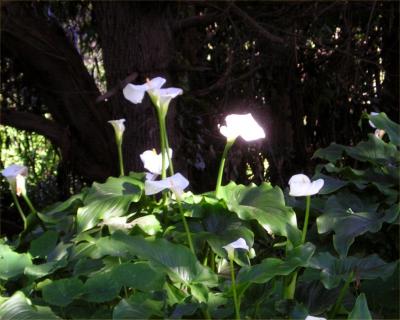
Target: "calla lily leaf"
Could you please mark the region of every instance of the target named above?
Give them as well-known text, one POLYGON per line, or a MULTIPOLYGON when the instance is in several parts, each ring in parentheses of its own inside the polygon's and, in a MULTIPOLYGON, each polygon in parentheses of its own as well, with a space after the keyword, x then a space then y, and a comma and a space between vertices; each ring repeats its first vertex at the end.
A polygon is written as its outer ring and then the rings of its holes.
POLYGON ((46 258, 47 256, 56 246, 58 238, 58 233, 54 231, 50 230, 44 233, 38 238, 32 241, 31 243, 29 252, 33 257, 37 257, 46 258))
POLYGON ((20 320, 31 319, 61 319, 53 313, 51 309, 47 307, 32 305, 31 301, 20 291, 16 291, 13 295, 0 305, 0 319, 16 319, 20 320))
POLYGON ((240 185, 236 185, 233 181, 227 185, 220 188, 220 197, 225 201, 229 210, 235 212, 241 220, 257 220, 260 225, 270 233, 278 235, 287 236, 287 231, 286 224, 289 224, 297 228, 296 216, 293 210, 285 205, 284 196, 279 187, 273 187, 267 183, 263 183, 259 186, 252 185, 248 186, 240 185))
POLYGON ((40 213, 38 212, 39 217, 46 223, 56 223, 72 214, 75 214, 78 208, 83 205, 83 199, 85 195, 84 193, 80 193, 72 196, 64 202, 58 202, 46 208, 40 213))
POLYGON ((380 129, 385 130, 389 137, 391 142, 398 146, 400 145, 400 125, 391 120, 387 117, 386 113, 382 112, 374 115, 368 115, 369 120, 373 123, 376 128, 380 129))
POLYGON ((325 213, 317 218, 318 233, 326 233, 330 231, 334 231, 333 241, 336 251, 342 256, 346 256, 350 246, 354 241, 355 237, 362 235, 368 231, 373 233, 380 230, 383 222, 393 222, 399 214, 399 210, 393 207, 383 212, 378 212, 378 204, 368 199, 361 199, 354 194, 344 193, 340 193, 331 197, 327 200, 323 212, 325 213))
POLYGON ((164 301, 154 300, 149 294, 143 293, 137 293, 131 296, 127 299, 121 300, 115 307, 113 311, 113 319, 144 319, 159 318, 163 318, 163 314, 162 310, 164 305, 164 301))
POLYGON ((94 183, 88 193, 84 200, 84 207, 79 208, 77 213, 78 233, 89 229, 95 226, 100 219, 120 216, 126 213, 131 202, 138 202, 141 197, 143 188, 143 183, 130 177, 122 177, 118 178, 110 177, 104 184, 94 183))
POLYGON ((69 278, 63 279, 53 281, 43 287, 42 290, 43 299, 49 304, 64 307, 68 305, 83 292, 83 283, 77 278, 69 278))
POLYGON ((121 289, 121 284, 115 280, 111 271, 106 273, 102 273, 96 274, 89 278, 85 283, 82 290, 82 298, 88 301, 93 302, 101 303, 102 302, 110 301, 117 297, 121 289))
MULTIPOLYGON (((319 277, 326 289, 330 289, 338 287, 342 282, 346 280, 351 272, 354 271, 354 277, 358 279, 374 279, 378 278, 385 279, 392 275, 397 266, 398 262, 387 263, 381 259, 375 254, 362 258, 352 257, 354 256, 343 258, 337 258, 326 252, 322 252, 312 258, 310 262, 309 267, 320 271, 319 277)), ((314 272, 310 269, 305 272, 304 277, 307 278, 314 272)))
POLYGON ((353 309, 348 316, 348 319, 355 320, 372 320, 372 317, 368 308, 367 300, 365 294, 361 293, 357 298, 356 302, 353 309))
POLYGON ((31 256, 28 254, 21 253, 21 254, 14 251, 8 246, 0 243, 0 279, 7 280, 23 275, 25 268, 32 265, 31 256))

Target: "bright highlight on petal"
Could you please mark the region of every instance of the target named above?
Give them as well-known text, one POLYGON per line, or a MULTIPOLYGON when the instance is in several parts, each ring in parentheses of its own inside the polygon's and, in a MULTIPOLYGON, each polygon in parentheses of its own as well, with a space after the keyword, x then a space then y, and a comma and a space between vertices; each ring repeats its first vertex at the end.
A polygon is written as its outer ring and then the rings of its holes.
POLYGON ((225 118, 226 126, 220 126, 220 133, 226 137, 229 141, 235 140, 239 135, 246 141, 254 141, 260 139, 265 138, 265 133, 262 127, 258 124, 250 113, 243 115, 233 114, 229 115, 225 118))
POLYGON ((144 97, 145 93, 149 91, 149 90, 153 90, 161 88, 165 83, 167 81, 163 78, 161 77, 157 77, 152 79, 141 85, 128 84, 123 90, 123 94, 125 98, 135 104, 137 104, 141 103, 144 97))
POLYGON ((24 166, 14 164, 2 170, 1 174, 7 179, 10 185, 12 191, 16 193, 19 197, 22 193, 26 192, 26 180, 28 173, 28 168, 24 166))
POLYGON ((327 320, 326 318, 322 317, 317 317, 309 315, 304 319, 307 320, 327 320))
POLYGON ((320 191, 324 184, 324 180, 323 179, 319 179, 315 181, 311 182, 311 181, 306 175, 302 174, 299 174, 292 176, 289 181, 289 185, 290 189, 289 195, 296 197, 301 196, 308 196, 316 194, 320 191))
POLYGON ((172 176, 162 180, 156 181, 151 181, 149 180, 145 181, 145 194, 147 195, 151 195, 156 194, 166 189, 169 189, 179 196, 182 194, 184 189, 189 186, 189 181, 182 175, 180 173, 176 173, 176 174, 172 176))
MULTIPOLYGON (((380 114, 377 112, 371 112, 370 115, 370 117, 372 117, 380 114)), ((370 126, 375 129, 376 129, 376 127, 370 120, 369 122, 370 126)))
POLYGON ((233 257, 235 248, 236 249, 243 249, 249 251, 249 248, 246 242, 243 238, 240 238, 235 241, 223 247, 227 252, 228 254, 228 256, 231 260, 233 257))
MULTIPOLYGON (((162 170, 162 154, 157 154, 155 150, 147 150, 141 154, 140 157, 145 169, 146 169, 153 174, 160 175, 162 170)), ((171 148, 169 148, 169 158, 173 158, 172 157, 173 152, 171 148)), ((169 165, 168 157, 165 159, 166 167, 168 169, 169 165)))

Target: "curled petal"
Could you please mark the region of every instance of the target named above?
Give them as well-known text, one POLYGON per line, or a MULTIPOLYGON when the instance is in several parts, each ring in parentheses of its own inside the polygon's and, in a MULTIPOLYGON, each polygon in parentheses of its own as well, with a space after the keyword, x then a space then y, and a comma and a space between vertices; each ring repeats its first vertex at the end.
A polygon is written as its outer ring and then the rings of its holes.
POLYGON ((166 79, 165 79, 161 77, 157 77, 152 79, 145 84, 143 84, 147 86, 146 89, 147 90, 159 89, 160 88, 166 83, 166 79))
POLYGON ((240 136, 246 141, 254 141, 260 139, 265 138, 265 133, 262 127, 258 124, 250 113, 243 115, 234 114, 228 115, 225 119, 226 123, 226 127, 224 126, 220 126, 220 132, 229 139, 230 138, 240 136), (221 130, 222 127, 225 127, 225 128, 221 130))
POLYGON ((116 134, 119 138, 121 138, 125 130, 125 127, 124 122, 127 120, 123 119, 118 119, 120 120, 112 120, 108 121, 113 127, 116 134))
POLYGON ((169 189, 178 195, 181 195, 184 189, 189 185, 189 181, 182 175, 180 173, 176 173, 176 174, 172 176, 162 180, 156 181, 148 181, 150 180, 145 181, 145 193, 146 195, 150 195, 158 193, 166 189, 169 189))
POLYGON ((235 248, 236 249, 243 249, 249 251, 249 248, 246 242, 243 238, 240 238, 235 241, 223 247, 227 252, 228 254, 228 256, 231 260, 233 257, 235 248))
MULTIPOLYGON (((145 168, 146 169, 152 173, 158 175, 160 175, 162 170, 162 153, 158 154, 153 150, 147 150, 140 155, 141 161, 142 161, 145 168)), ((171 148, 169 148, 169 158, 172 158, 172 154, 173 152, 171 148)), ((167 169, 169 166, 168 156, 165 160, 166 166, 167 169)))
POLYGON ((294 196, 307 196, 317 194, 323 186, 324 185, 324 181, 323 179, 319 179, 315 181, 311 182, 311 181, 306 175, 302 174, 298 174, 293 176, 292 176, 289 181, 289 186, 290 188, 289 195, 294 196))
POLYGON ((138 85, 128 84, 123 90, 123 94, 126 99, 135 104, 137 104, 141 103, 147 90, 147 86, 146 84, 142 85, 138 85))

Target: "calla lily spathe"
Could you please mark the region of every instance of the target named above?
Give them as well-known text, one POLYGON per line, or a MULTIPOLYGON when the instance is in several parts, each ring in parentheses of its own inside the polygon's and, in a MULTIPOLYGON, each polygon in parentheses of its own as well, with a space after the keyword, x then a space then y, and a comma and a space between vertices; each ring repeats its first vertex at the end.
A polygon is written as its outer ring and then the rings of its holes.
POLYGON ((117 120, 112 120, 108 121, 113 127, 117 138, 120 139, 121 139, 125 130, 125 127, 124 122, 127 120, 125 119, 121 119, 117 120))
MULTIPOLYGON (((143 152, 140 156, 140 158, 144 166, 144 168, 148 170, 151 174, 156 175, 160 175, 162 170, 162 153, 159 154, 158 155, 154 149, 152 150, 147 150, 143 152)), ((172 157, 173 152, 171 148, 168 149, 169 157, 169 158, 173 158, 172 157)), ((169 166, 168 156, 165 160, 166 162, 166 170, 169 166)), ((155 176, 148 176, 152 181, 155 176)))
POLYGON ((26 180, 28 173, 28 168, 24 166, 13 164, 2 170, 2 174, 8 181, 10 185, 11 190, 17 194, 19 196, 22 194, 26 193, 26 180))
POLYGON ((220 126, 220 133, 226 137, 228 141, 234 141, 239 135, 246 141, 254 141, 260 139, 265 138, 265 133, 262 127, 258 124, 250 113, 243 115, 233 114, 229 115, 225 118, 226 126, 220 126))
POLYGON ((324 184, 324 180, 323 179, 319 179, 315 181, 311 182, 311 181, 306 175, 302 174, 296 174, 290 178, 289 183, 290 190, 289 195, 296 197, 305 196, 310 196, 316 194, 320 191, 324 184))
POLYGON ((326 318, 322 317, 317 317, 309 315, 304 319, 307 320, 327 320, 326 318))
POLYGON ((152 79, 141 85, 128 84, 123 90, 123 94, 126 99, 135 104, 137 104, 141 103, 144 97, 145 93, 151 91, 151 90, 160 89, 165 83, 166 81, 167 80, 161 77, 157 77, 152 79))
MULTIPOLYGON (((371 117, 379 115, 379 112, 371 112, 370 114, 370 118, 371 117)), ((373 121, 369 121, 370 126, 375 129, 376 129, 376 126, 371 122, 373 121)))
POLYGON ((172 99, 183 93, 183 90, 179 88, 171 87, 169 88, 164 88, 149 90, 148 92, 152 101, 160 110, 163 117, 165 117, 167 113, 169 104, 172 99))
POLYGON ((249 248, 246 242, 243 238, 240 238, 235 241, 225 246, 222 247, 227 251, 229 259, 233 259, 234 255, 234 250, 237 249, 243 249, 247 251, 249 251, 249 248))
POLYGON ((156 194, 166 189, 170 189, 173 192, 178 196, 182 194, 184 189, 189 186, 189 182, 181 173, 177 173, 172 176, 162 180, 154 181, 149 180, 145 181, 145 195, 151 195, 156 194))

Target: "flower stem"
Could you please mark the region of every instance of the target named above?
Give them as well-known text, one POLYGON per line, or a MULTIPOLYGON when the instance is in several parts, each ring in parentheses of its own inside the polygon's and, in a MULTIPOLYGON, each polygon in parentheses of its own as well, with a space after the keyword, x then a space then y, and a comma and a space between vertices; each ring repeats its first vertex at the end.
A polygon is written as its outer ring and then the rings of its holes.
POLYGON ((235 318, 236 320, 240 320, 240 307, 237 296, 236 287, 235 277, 234 270, 233 257, 232 259, 228 259, 230 260, 231 278, 231 285, 233 293, 234 302, 235 312, 235 318))
POLYGON ((329 318, 334 319, 336 315, 336 314, 339 310, 345 295, 352 281, 354 276, 354 272, 352 271, 349 275, 340 291, 338 298, 333 308, 329 318))
POLYGON ((166 149, 165 139, 164 128, 163 123, 165 120, 162 115, 158 108, 157 107, 157 112, 159 124, 160 137, 160 141, 162 158, 162 165, 161 178, 164 179, 166 178, 166 153, 168 153, 168 151, 166 149))
POLYGON ((124 171, 123 155, 122 150, 122 137, 120 142, 119 140, 118 142, 118 137, 117 139, 118 155, 119 160, 120 176, 125 176, 124 171))
POLYGON ((189 242, 189 247, 193 254, 195 255, 195 251, 193 245, 190 231, 189 227, 187 223, 181 203, 181 202, 178 195, 176 195, 176 197, 178 205, 181 215, 182 220, 185 230, 187 236, 188 244, 189 242))
POLYGON ((227 140, 227 142, 225 146, 220 164, 217 180, 215 192, 217 197, 219 196, 220 188, 222 183, 222 179, 224 168, 224 167, 228 152, 232 146, 234 144, 235 140, 227 140))
POLYGON ((306 205, 305 218, 302 232, 302 236, 301 240, 302 244, 304 244, 306 239, 308 225, 309 219, 310 208, 311 198, 310 196, 306 196, 306 205))
POLYGON ((40 218, 37 213, 37 211, 34 207, 27 194, 26 193, 22 193, 22 195, 29 208, 33 215, 35 215, 39 222, 43 230, 47 230, 43 222, 40 218))
POLYGON ((163 124, 163 129, 164 137, 166 152, 167 157, 169 165, 169 170, 170 176, 174 175, 174 169, 173 165, 169 152, 170 147, 169 146, 168 136, 166 126, 165 117, 162 122, 163 124))
POLYGON ((25 215, 20 205, 15 193, 12 190, 11 192, 12 196, 16 207, 23 221, 24 227, 24 231, 27 227, 27 220, 25 215))

